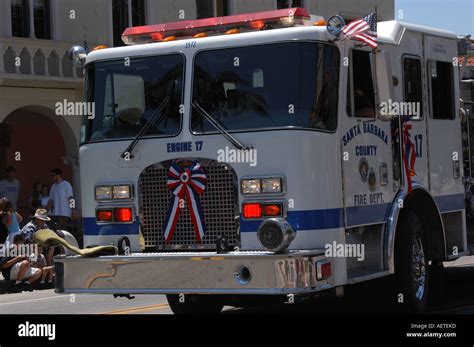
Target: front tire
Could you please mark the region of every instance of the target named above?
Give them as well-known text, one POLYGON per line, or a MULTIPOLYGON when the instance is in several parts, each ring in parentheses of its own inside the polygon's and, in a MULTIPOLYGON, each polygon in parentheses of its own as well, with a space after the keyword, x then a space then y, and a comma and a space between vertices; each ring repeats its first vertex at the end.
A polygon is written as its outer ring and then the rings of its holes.
POLYGON ((397 297, 397 302, 403 305, 404 311, 416 313, 421 313, 426 310, 428 302, 429 272, 426 244, 426 238, 421 221, 415 213, 408 211, 402 218, 397 235, 395 249, 395 275, 398 290, 397 297))
POLYGON ((169 305, 173 313, 177 315, 188 314, 218 314, 222 311, 224 304, 220 301, 218 296, 214 295, 186 295, 182 296, 173 294, 169 294, 171 295, 166 295, 169 305))

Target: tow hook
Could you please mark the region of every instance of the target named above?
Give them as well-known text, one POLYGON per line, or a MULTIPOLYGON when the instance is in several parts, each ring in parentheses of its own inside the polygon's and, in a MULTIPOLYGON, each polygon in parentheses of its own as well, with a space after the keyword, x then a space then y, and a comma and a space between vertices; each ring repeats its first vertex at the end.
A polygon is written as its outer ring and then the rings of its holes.
POLYGON ((228 239, 222 234, 218 236, 216 242, 216 250, 217 254, 221 254, 229 252, 229 244, 228 239))

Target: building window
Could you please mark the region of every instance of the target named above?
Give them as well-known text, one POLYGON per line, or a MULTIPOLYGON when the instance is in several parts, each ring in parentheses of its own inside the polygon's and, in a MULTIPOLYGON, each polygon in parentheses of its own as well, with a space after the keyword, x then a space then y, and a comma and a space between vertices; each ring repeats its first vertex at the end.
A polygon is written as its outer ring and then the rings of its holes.
POLYGON ((132 26, 138 26, 145 25, 145 8, 144 0, 132 0, 132 26))
POLYGON ((404 102, 417 102, 420 106, 420 112, 423 110, 422 105, 422 78, 421 63, 418 58, 410 58, 406 57, 408 58, 404 58, 404 102))
POLYGON ((123 46, 124 44, 121 38, 123 32, 127 27, 136 26, 140 26, 145 25, 145 19, 144 0, 113 0, 112 4, 113 26, 113 40, 114 46, 123 46), (131 14, 131 19, 129 15, 129 14, 131 14))
POLYGON ((11 0, 11 10, 12 32, 12 36, 19 37, 29 37, 30 33, 29 18, 29 7, 28 0, 11 0))
POLYGON ((228 16, 230 13, 229 6, 230 8, 229 0, 216 0, 216 16, 219 17, 224 16, 228 16))
POLYGON ((197 11, 196 18, 198 19, 214 17, 213 5, 214 1, 212 0, 196 0, 196 7, 197 11))
POLYGON ((372 74, 372 68, 370 54, 369 52, 358 50, 352 50, 351 52, 352 58, 351 71, 349 75, 347 106, 347 112, 349 116, 369 118, 375 117, 375 98, 372 74))
POLYGON ((35 35, 38 39, 51 39, 50 30, 50 7, 49 0, 33 0, 34 23, 35 35))
POLYGON ((277 0, 277 9, 291 8, 300 7, 304 7, 303 0, 277 0))
POLYGON ((455 114, 454 101, 454 80, 452 63, 437 61, 428 61, 429 69, 431 80, 431 91, 432 113, 434 119, 454 119, 455 114))
POLYGON ((120 46, 124 45, 121 38, 122 32, 123 34, 124 29, 128 27, 128 0, 113 0, 112 7, 113 5, 113 40, 114 46, 120 46))

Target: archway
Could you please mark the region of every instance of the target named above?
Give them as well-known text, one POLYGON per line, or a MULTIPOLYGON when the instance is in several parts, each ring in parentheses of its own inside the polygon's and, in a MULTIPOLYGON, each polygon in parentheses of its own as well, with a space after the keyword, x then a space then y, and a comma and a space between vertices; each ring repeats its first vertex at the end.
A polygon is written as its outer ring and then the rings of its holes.
POLYGON ((16 168, 17 176, 21 184, 18 202, 18 211, 25 217, 29 216, 28 200, 32 193, 33 183, 38 182, 51 186, 50 169, 57 167, 63 170, 65 179, 73 183, 73 169, 70 165, 66 165, 64 158, 73 156, 77 156, 77 145, 71 128, 63 118, 54 115, 54 111, 44 106, 26 106, 18 109, 9 114, 3 121, 1 134, 3 139, 0 143, 0 166, 2 176, 4 167, 11 165, 16 168))

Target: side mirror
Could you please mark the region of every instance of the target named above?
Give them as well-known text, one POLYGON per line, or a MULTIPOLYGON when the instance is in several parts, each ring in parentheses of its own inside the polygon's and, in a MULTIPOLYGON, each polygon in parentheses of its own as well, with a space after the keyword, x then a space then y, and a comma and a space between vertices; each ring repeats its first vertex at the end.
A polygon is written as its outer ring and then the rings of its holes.
POLYGON ((83 66, 85 63, 87 55, 87 51, 83 47, 79 46, 73 46, 69 51, 69 56, 70 58, 76 66, 83 66))

